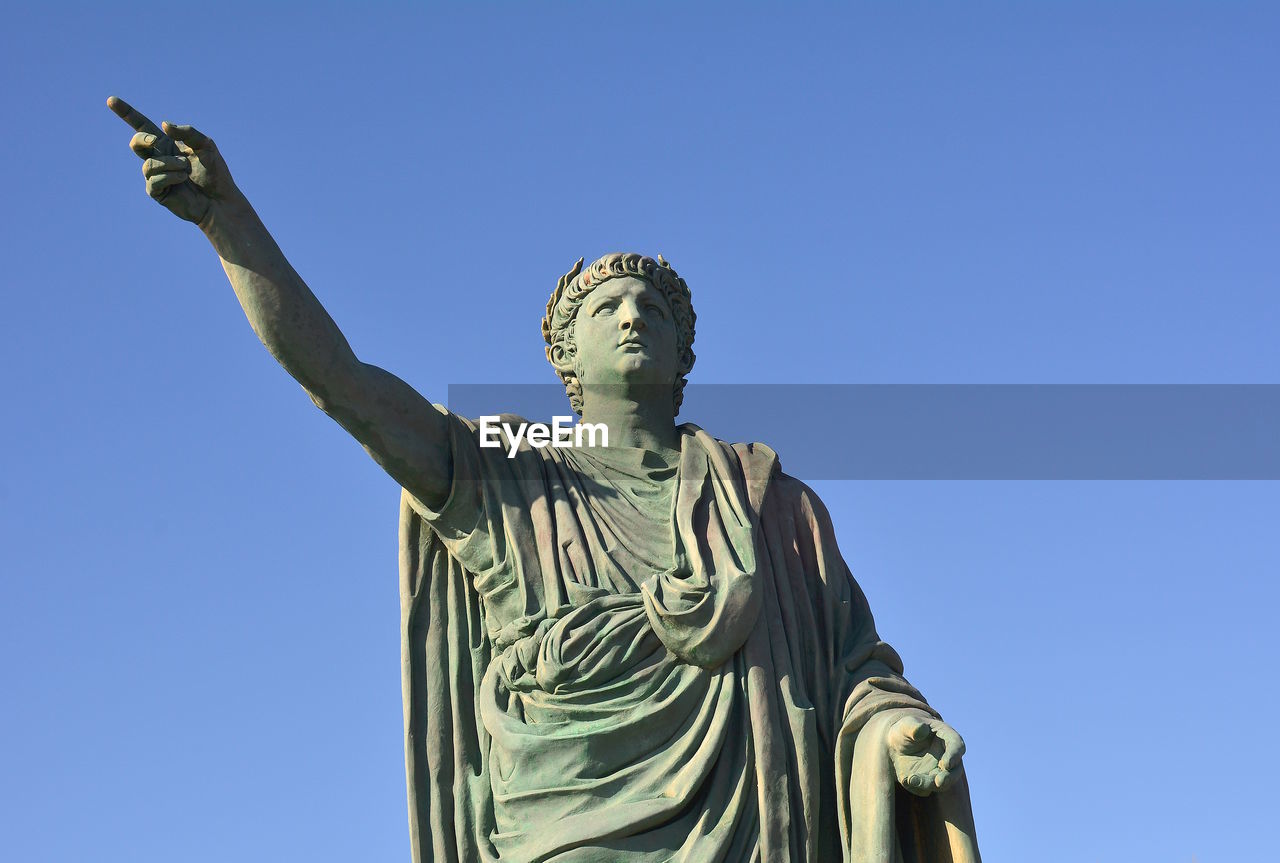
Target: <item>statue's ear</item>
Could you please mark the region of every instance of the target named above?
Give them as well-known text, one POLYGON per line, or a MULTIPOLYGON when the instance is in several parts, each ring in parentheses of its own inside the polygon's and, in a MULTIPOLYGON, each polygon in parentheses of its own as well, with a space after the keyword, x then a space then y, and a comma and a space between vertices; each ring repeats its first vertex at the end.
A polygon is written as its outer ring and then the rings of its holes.
POLYGON ((686 348, 680 358, 681 374, 687 374, 692 368, 696 358, 692 348, 686 348))

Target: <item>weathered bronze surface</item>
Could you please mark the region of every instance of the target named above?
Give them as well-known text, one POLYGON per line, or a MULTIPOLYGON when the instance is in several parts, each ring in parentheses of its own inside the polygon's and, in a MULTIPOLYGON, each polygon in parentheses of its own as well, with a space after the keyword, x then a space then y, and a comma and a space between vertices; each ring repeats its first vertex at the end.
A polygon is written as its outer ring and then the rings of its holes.
POLYGON ((870 610, 839 552, 829 516, 813 491, 781 471, 777 456, 763 444, 727 444, 691 424, 676 425, 684 381, 692 367, 695 318, 687 285, 663 259, 612 253, 561 277, 542 321, 548 356, 582 421, 607 428, 609 446, 553 447, 525 440, 514 452, 485 446, 476 424, 428 401, 399 378, 356 357, 335 323, 294 270, 232 178, 213 141, 190 126, 156 125, 114 96, 107 105, 134 129, 148 194, 176 216, 197 224, 213 245, 255 333, 320 408, 346 429, 401 486, 401 584, 406 754, 413 858, 417 861, 978 861, 960 737, 904 678, 900 659, 877 635, 870 610))

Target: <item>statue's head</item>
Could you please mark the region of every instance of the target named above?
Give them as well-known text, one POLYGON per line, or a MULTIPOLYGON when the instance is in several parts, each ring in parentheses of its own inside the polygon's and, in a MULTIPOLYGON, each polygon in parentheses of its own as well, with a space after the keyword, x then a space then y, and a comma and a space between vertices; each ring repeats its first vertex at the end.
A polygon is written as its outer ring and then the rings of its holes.
POLYGON ((687 375, 696 360, 693 350, 695 317, 687 285, 661 256, 656 259, 632 253, 614 253, 603 256, 584 268, 582 258, 560 280, 549 301, 542 325, 547 357, 562 380, 575 413, 583 413, 584 386, 606 386, 618 384, 670 386, 675 414, 679 411, 687 375))

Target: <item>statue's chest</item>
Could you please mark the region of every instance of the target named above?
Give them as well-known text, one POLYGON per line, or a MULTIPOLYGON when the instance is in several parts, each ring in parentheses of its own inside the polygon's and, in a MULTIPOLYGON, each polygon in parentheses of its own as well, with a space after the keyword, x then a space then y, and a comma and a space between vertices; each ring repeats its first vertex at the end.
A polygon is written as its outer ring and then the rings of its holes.
POLYGON ((615 470, 594 460, 583 465, 569 464, 575 470, 563 487, 566 493, 556 521, 557 575, 572 590, 578 586, 618 593, 636 593, 640 585, 657 573, 668 571, 673 567, 675 553, 674 498, 677 481, 674 472, 646 471, 641 468, 615 470))

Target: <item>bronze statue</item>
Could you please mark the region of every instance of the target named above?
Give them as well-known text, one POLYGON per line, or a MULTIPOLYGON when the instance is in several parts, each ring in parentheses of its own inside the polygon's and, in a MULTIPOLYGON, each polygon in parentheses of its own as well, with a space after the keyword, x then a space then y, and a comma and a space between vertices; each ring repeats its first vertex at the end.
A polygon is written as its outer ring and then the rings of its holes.
POLYGON ((726 444, 693 425, 675 423, 693 356, 695 318, 687 285, 664 259, 613 253, 566 273, 551 296, 542 325, 549 358, 582 420, 608 430, 608 446, 487 448, 475 423, 434 405, 393 374, 359 360, 334 322, 294 270, 233 180, 213 141, 190 126, 155 125, 114 96, 108 106, 133 127, 149 195, 209 237, 257 336, 320 408, 348 431, 401 487, 401 580, 406 754, 414 861, 861 861, 978 861, 959 736, 903 677, 899 656, 877 636, 869 607, 838 550, 830 517, 810 488, 782 472, 774 452, 762 444, 726 444))

